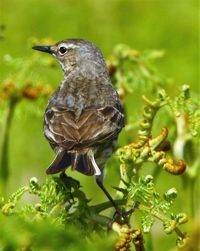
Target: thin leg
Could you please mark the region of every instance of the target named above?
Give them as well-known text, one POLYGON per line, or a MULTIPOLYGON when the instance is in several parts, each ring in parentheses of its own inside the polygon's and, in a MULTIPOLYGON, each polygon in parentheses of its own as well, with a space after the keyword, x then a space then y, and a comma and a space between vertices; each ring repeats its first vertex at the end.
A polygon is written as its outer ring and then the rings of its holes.
POLYGON ((129 215, 133 213, 139 206, 139 202, 137 201, 135 201, 132 208, 128 211, 125 212, 125 215, 129 215))
POLYGON ((104 178, 100 176, 96 176, 96 181, 99 187, 102 189, 104 193, 107 197, 114 207, 116 211, 113 217, 113 219, 110 224, 110 227, 114 221, 120 216, 124 218, 127 222, 126 222, 129 226, 129 219, 128 221, 127 216, 131 215, 138 207, 139 206, 139 202, 134 202, 133 206, 130 210, 126 211, 123 211, 113 199, 104 186, 103 183, 102 178, 104 178))
POLYGON ((100 177, 99 179, 97 176, 96 181, 98 185, 103 191, 104 193, 110 201, 116 210, 116 211, 119 215, 123 216, 123 212, 122 210, 113 199, 104 186, 102 181, 100 177))

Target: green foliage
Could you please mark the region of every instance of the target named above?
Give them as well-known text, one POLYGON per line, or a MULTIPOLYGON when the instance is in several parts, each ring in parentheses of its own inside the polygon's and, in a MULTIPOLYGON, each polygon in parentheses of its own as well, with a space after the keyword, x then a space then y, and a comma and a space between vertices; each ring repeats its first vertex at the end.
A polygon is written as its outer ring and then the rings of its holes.
POLYGON ((119 90, 119 94, 124 96, 125 95, 133 92, 139 88, 143 90, 148 94, 153 93, 160 87, 166 85, 169 81, 157 71, 153 64, 155 60, 159 59, 163 57, 164 53, 163 51, 148 51, 140 52, 131 48, 124 44, 120 44, 115 47, 113 51, 113 55, 109 58, 109 67, 112 78, 113 83, 117 88, 119 90))
POLYGON ((7 228, 3 228, 1 233, 2 237, 0 243, 6 250, 16 250, 16 248, 23 248, 26 250, 47 250, 53 250, 57 248, 60 250, 68 250, 79 250, 83 247, 88 250, 98 249, 103 245, 108 251, 112 244, 112 236, 110 236, 110 241, 104 246, 99 235, 99 237, 93 233, 94 229, 100 236, 101 225, 105 226, 105 222, 99 223, 99 219, 95 220, 95 216, 96 216, 94 207, 90 207, 88 204, 89 201, 80 189, 79 182, 67 176, 61 176, 60 178, 56 177, 48 178, 45 183, 39 184, 36 178, 31 178, 29 185, 21 188, 10 196, 5 204, 2 198, 1 209, 3 214, 1 215, 2 223, 7 225, 7 228), (26 193, 28 193, 35 198, 36 203, 23 203, 22 200, 26 193), (20 226, 20 231, 16 233, 14 237, 9 240, 6 231, 12 231, 13 228, 17 230, 18 226, 20 226), (90 237, 90 242, 86 241, 86 237, 90 237), (43 241, 48 238, 48 244, 43 241), (5 218, 3 215, 10 216, 5 218))
POLYGON ((14 58, 10 55, 5 55, 4 58, 5 63, 12 69, 12 74, 5 79, 0 87, 0 113, 5 110, 7 111, 5 122, 5 129, 3 137, 0 166, 0 187, 4 194, 6 191, 7 182, 9 175, 9 165, 8 146, 10 138, 10 129, 14 115, 16 109, 21 116, 25 112, 38 114, 42 114, 41 108, 45 102, 46 103, 49 96, 52 92, 52 88, 46 82, 42 81, 38 81, 36 76, 31 80, 27 78, 32 68, 36 65, 49 66, 53 66, 50 62, 46 60, 42 60, 36 55, 35 57, 34 55, 28 59, 18 58, 14 58), (18 104, 23 102, 22 109, 17 109, 18 104))
MULTIPOLYGON (((162 169, 173 175, 180 175, 186 172, 183 177, 183 182, 187 183, 191 193, 192 205, 195 201, 194 194, 195 183, 198 179, 199 161, 198 150, 191 153, 191 149, 197 149, 197 144, 199 140, 199 129, 200 117, 198 97, 191 92, 189 85, 184 85, 175 97, 168 94, 166 89, 171 83, 168 79, 160 74, 156 68, 154 61, 164 55, 159 51, 150 51, 141 53, 124 45, 117 45, 109 60, 108 64, 110 75, 114 84, 118 90, 123 102, 128 119, 128 123, 125 128, 125 133, 135 130, 129 110, 130 103, 126 101, 137 91, 146 95, 142 97, 144 104, 142 114, 137 111, 137 115, 142 121, 137 125, 138 133, 137 139, 132 135, 125 141, 125 145, 119 148, 116 153, 120 167, 120 180, 119 185, 115 187, 117 202, 125 212, 123 218, 116 214, 112 217, 106 210, 113 206, 108 202, 92 205, 78 181, 63 174, 58 177, 50 177, 43 183, 39 183, 37 178, 32 178, 27 186, 22 187, 6 199, 5 191, 0 201, 1 211, 1 230, 2 236, 0 244, 5 250, 14 250, 18 249, 31 250, 101 250, 110 250, 115 246, 116 250, 121 251, 129 250, 134 247, 138 250, 145 250, 144 233, 149 235, 157 219, 163 223, 163 229, 166 234, 174 234, 178 235, 177 244, 180 247, 188 245, 188 235, 180 229, 187 221, 188 216, 178 206, 178 210, 174 210, 179 192, 176 187, 169 188, 162 196, 161 188, 157 185, 162 169), (151 162, 153 170, 147 175, 142 174, 146 162, 151 162), (172 147, 167 139, 168 134, 172 129, 173 135, 172 147), (108 223, 119 236, 107 233, 108 223), (185 158, 189 159, 190 170, 186 170, 185 158), (9 231, 17 231, 15 237, 9 238, 9 231), (167 127, 162 128, 157 121, 163 120, 167 127), (139 222, 136 227, 133 217, 139 222), (153 128, 158 136, 153 136, 153 128), (23 231, 18 231, 19 225, 23 231), (49 240, 47 245, 45 239, 49 240)), ((41 62, 37 55, 27 61, 23 60, 5 59, 16 66, 16 73, 5 81, 0 91, 3 105, 8 104, 8 115, 2 150, 1 173, 1 186, 5 188, 9 177, 8 152, 8 141, 14 112, 19 102, 28 101, 27 105, 20 107, 21 111, 25 111, 31 100, 33 106, 41 106, 40 100, 46 100, 51 92, 46 82, 38 84, 36 75, 27 83, 26 71, 35 65, 41 65, 47 68, 55 66, 45 60, 41 62)), ((196 208, 193 204, 191 218, 196 212, 196 208)))
POLYGON ((40 221, 29 222, 18 216, 14 217, 4 217, 0 216, 1 223, 4 227, 1 228, 1 233, 0 246, 5 250, 13 251, 18 250, 38 250, 42 251, 51 250, 61 250, 78 251, 82 249, 89 250, 89 251, 102 249, 107 251, 112 250, 113 244, 112 236, 105 242, 104 238, 108 238, 104 235, 93 235, 90 242, 81 236, 79 230, 73 226, 69 226, 65 229, 61 226, 53 224, 51 220, 47 219, 40 221), (14 234, 12 236, 8 233, 13 233, 14 230, 14 234))
POLYGON ((199 87, 198 76, 199 72, 198 55, 198 0, 174 1, 159 0, 153 1, 113 0, 109 1, 101 0, 61 1, 37 0, 1 1, 0 34, 0 62, 1 67, 0 82, 0 167, 0 197, 0 208, 8 209, 8 215, 0 214, 0 250, 107 250, 112 250, 115 242, 117 250, 127 250, 134 245, 136 250, 162 250, 175 250, 175 231, 180 236, 183 230, 189 232, 190 244, 183 247, 183 251, 198 250, 200 222, 195 220, 199 217, 199 170, 200 164, 199 123, 199 87), (112 158, 108 164, 106 179, 108 189, 113 184, 126 193, 116 191, 117 202, 127 210, 131 208, 133 201, 128 195, 136 196, 140 203, 131 218, 131 229, 125 224, 114 222, 112 228, 119 236, 116 243, 116 236, 108 235, 106 229, 107 222, 112 218, 112 212, 101 211, 112 206, 107 202, 95 206, 95 213, 91 205, 105 199, 86 177, 72 173, 73 177, 78 177, 83 188, 79 188, 76 182, 65 188, 61 178, 50 178, 44 181, 44 170, 50 162, 53 154, 43 138, 42 131, 42 116, 50 93, 60 81, 61 73, 54 60, 31 51, 32 43, 51 44, 51 39, 40 40, 30 39, 26 44, 27 38, 34 36, 40 38, 50 34, 56 41, 65 38, 85 38, 96 43, 106 57, 110 54, 114 45, 120 42, 129 44, 132 48, 121 44, 115 47, 108 61, 112 79, 123 100, 127 119, 125 130, 120 134, 118 160, 112 158), (177 223, 179 211, 185 211, 190 221, 176 230, 169 236, 156 224, 152 225, 157 218, 148 210, 152 205, 160 216, 167 216, 162 222, 177 223), (163 171, 180 167, 178 159, 185 160, 187 168, 184 174, 179 177, 175 177, 163 171), (8 199, 7 195, 26 182, 28 177, 37 176, 40 181, 34 183, 34 179, 26 186, 21 188, 8 199), (65 204, 72 205, 69 209, 59 205, 59 201, 68 201, 68 196, 73 193, 76 201, 71 200, 65 204), (169 210, 165 212, 156 204, 155 199, 165 205, 169 201, 169 210), (177 198, 168 201, 165 194, 166 189, 174 196, 177 189, 177 198), (150 189, 143 184, 143 180, 151 178, 150 189), (148 106, 153 100, 158 102, 162 107, 148 106), (117 185, 119 174, 119 162, 121 162, 121 183, 117 185), (75 190, 79 193, 84 206, 79 207, 79 195, 74 195, 75 190), (142 116, 142 95, 146 96, 142 116), (146 134, 146 141, 141 136, 138 130, 146 134), (174 80, 170 79, 164 75, 173 76, 174 80), (91 194, 89 203, 86 194, 91 194), (125 167, 127 175, 122 175, 125 167), (151 231, 146 234, 141 229, 151 231), (143 51, 146 47, 152 49, 143 51), (138 122, 142 120, 143 127, 138 122), (131 148, 126 146, 133 143, 131 148))
MULTIPOLYGON (((7 201, 1 198, 1 209, 2 213, 1 217, 4 223, 11 227, 16 229, 19 223, 22 228, 15 238, 8 241, 6 232, 3 228, 3 237, 0 243, 6 248, 11 248, 11 250, 17 247, 26 249, 30 248, 42 250, 43 246, 42 241, 53 233, 56 241, 48 242, 47 247, 54 249, 55 247, 63 249, 63 245, 67 245, 67 250, 71 250, 69 245, 73 245, 75 251, 79 249, 81 245, 85 248, 92 248, 94 244, 93 239, 95 235, 100 235, 96 240, 96 246, 101 245, 101 241, 100 236, 105 239, 107 224, 113 219, 104 216, 100 213, 111 206, 110 203, 105 203, 94 206, 89 206, 89 201, 83 192, 80 188, 79 182, 65 175, 58 177, 52 177, 47 179, 45 183, 39 184, 37 178, 31 178, 29 185, 21 188, 10 196, 7 201), (36 203, 23 203, 22 198, 27 192, 32 196, 36 196, 36 203), (82 240, 86 238, 91 241, 84 243, 82 240), (76 238, 80 239, 82 235, 81 241, 75 242, 76 238), (3 215, 10 216, 7 220, 3 215)), ((181 224, 187 222, 187 216, 181 213, 177 214, 172 214, 170 219, 166 217, 175 198, 177 193, 175 189, 170 189, 164 194, 164 198, 161 198, 155 188, 153 182, 153 177, 149 175, 148 176, 139 178, 138 182, 133 181, 129 183, 123 181, 126 187, 122 189, 118 188, 119 191, 124 193, 125 196, 121 202, 125 201, 124 208, 132 207, 134 200, 139 202, 138 208, 142 213, 142 227, 144 232, 149 232, 154 221, 154 217, 160 219, 163 223, 165 232, 169 234, 181 224)), ((114 245, 112 235, 110 235, 107 246, 114 245)), ((113 229, 118 233, 114 225, 113 229)), ((186 236, 183 234, 181 240, 186 236)))

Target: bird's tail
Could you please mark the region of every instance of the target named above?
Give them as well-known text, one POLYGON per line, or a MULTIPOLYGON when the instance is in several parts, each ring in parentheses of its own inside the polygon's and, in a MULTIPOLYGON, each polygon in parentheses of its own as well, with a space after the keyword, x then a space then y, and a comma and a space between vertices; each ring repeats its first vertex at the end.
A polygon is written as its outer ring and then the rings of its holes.
POLYGON ((71 156, 68 154, 63 150, 62 151, 58 151, 58 152, 55 159, 54 160, 51 164, 46 171, 47 174, 53 174, 61 172, 65 170, 71 163, 71 156))
POLYGON ((89 176, 96 175, 100 175, 101 173, 101 172, 95 161, 94 156, 94 154, 92 150, 86 150, 88 151, 76 152, 72 153, 71 157, 72 159, 71 164, 73 169, 74 169, 84 174, 89 176))
POLYGON ((52 163, 49 167, 46 172, 48 174, 53 174, 58 173, 64 171, 67 167, 71 165, 73 169, 74 169, 84 174, 90 176, 95 175, 99 175, 102 173, 101 172, 95 161, 93 151, 91 150, 68 152, 68 153, 63 150, 58 152, 56 157, 52 163))

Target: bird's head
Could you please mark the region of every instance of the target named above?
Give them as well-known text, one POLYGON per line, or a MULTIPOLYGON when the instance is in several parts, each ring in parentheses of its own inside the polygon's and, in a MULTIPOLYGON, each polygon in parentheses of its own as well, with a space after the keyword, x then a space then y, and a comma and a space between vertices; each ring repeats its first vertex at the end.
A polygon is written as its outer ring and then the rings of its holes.
POLYGON ((105 62, 101 53, 99 49, 93 44, 88 41, 81 39, 65 39, 53 45, 47 46, 36 46, 32 47, 33 49, 48 53, 53 55, 58 61, 60 63, 65 74, 67 74, 77 68, 80 70, 80 68, 87 71, 96 68, 97 66, 101 68, 102 66, 105 67, 105 62))

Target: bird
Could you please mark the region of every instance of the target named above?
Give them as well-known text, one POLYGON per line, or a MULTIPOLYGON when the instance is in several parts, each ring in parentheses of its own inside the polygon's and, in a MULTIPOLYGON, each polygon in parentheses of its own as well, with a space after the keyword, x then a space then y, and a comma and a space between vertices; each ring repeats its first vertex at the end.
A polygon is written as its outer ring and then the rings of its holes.
POLYGON ((48 174, 64 173, 68 167, 81 173, 88 176, 95 176, 97 185, 101 188, 118 213, 121 214, 121 210, 109 193, 103 184, 105 167, 107 161, 111 156, 116 147, 118 136, 125 123, 125 118, 122 105, 118 94, 112 85, 105 60, 100 50, 92 43, 83 39, 65 39, 52 45, 32 46, 33 49, 53 55, 60 64, 64 74, 64 78, 58 86, 50 98, 44 114, 44 135, 52 148, 56 154, 55 158, 48 168, 46 172, 48 174))

